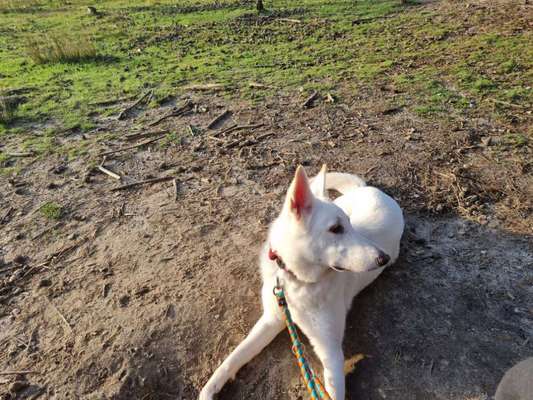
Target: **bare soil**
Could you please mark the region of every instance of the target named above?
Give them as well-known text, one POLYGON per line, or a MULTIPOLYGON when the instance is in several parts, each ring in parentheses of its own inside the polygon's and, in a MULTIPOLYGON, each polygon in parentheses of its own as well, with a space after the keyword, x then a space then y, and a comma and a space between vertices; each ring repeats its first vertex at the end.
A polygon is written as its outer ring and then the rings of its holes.
MULTIPOLYGON (((71 161, 56 157, 20 160, 24 167, 15 177, 0 177, 0 372, 28 371, 32 373, 0 375, 2 399, 193 399, 218 364, 242 340, 260 314, 257 254, 270 221, 275 217, 296 164, 303 164, 314 174, 324 161, 333 170, 356 173, 396 198, 405 210, 407 224, 400 260, 357 298, 348 319, 345 343, 346 358, 365 355, 347 379, 348 399, 462 399, 490 399, 505 370, 533 353, 533 259, 531 235, 531 154, 529 146, 504 145, 500 139, 511 126, 526 126, 531 116, 521 109, 519 119, 508 122, 475 115, 445 119, 423 119, 400 107, 390 108, 395 88, 378 88, 353 94, 349 89, 333 103, 327 103, 325 93, 307 109, 300 107, 307 95, 285 92, 255 105, 226 98, 214 92, 191 93, 192 111, 149 128, 148 124, 171 110, 175 102, 158 109, 135 108, 124 120, 100 119, 98 129, 119 134, 118 138, 99 143, 87 156, 71 161), (95 169, 98 153, 150 140, 151 136, 129 141, 124 135, 169 129, 188 133, 174 140, 166 139, 106 156, 105 167, 123 176, 121 184, 95 169), (177 193, 171 180, 117 191, 110 190, 123 184, 165 176, 177 178, 177 193), (63 206, 59 220, 48 219, 40 207, 48 201, 63 206), (233 113, 212 130, 189 130, 187 126, 204 128, 227 108, 233 113), (263 126, 223 132, 234 124, 263 126)), ((221 391, 220 399, 306 399, 286 334, 282 334, 221 391)), ((82 134, 67 131, 61 141, 75 141, 82 134)), ((19 140, 12 136, 4 146, 15 151, 19 140)), ((187 99, 176 99, 178 107, 187 99)))

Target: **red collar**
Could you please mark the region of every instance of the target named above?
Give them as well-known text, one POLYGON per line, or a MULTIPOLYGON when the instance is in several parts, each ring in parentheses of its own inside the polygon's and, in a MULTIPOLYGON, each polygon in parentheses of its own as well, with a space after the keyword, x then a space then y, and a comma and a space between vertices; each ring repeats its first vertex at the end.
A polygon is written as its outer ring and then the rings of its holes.
POLYGON ((268 256, 270 260, 275 261, 280 269, 287 271, 287 269, 286 265, 278 254, 271 248, 269 248, 268 256))

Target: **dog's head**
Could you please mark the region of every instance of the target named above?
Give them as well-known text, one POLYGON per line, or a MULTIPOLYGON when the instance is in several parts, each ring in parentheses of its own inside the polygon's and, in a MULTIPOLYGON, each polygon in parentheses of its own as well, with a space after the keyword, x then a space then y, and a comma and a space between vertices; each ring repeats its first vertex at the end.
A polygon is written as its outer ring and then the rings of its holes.
POLYGON ((347 215, 336 205, 329 201, 326 190, 326 170, 324 166, 318 176, 310 183, 303 167, 299 166, 288 191, 282 211, 273 225, 270 237, 272 249, 279 255, 290 270, 300 280, 307 282, 317 282, 324 272, 330 269, 337 271, 366 272, 385 266, 390 258, 373 243, 356 232, 352 226, 347 215))

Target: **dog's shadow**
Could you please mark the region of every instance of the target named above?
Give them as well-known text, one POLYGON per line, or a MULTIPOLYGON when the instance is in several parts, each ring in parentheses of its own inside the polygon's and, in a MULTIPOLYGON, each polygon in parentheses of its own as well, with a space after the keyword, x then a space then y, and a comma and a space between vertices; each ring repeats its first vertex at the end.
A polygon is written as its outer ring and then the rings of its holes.
POLYGON ((531 283, 531 264, 530 239, 501 233, 458 218, 432 221, 409 216, 402 244, 402 252, 396 264, 386 270, 375 282, 356 297, 347 319, 344 347, 346 359, 360 360, 347 376, 347 399, 367 400, 380 399, 479 399, 492 395, 505 370, 533 352, 531 315, 527 308, 528 287, 531 283))

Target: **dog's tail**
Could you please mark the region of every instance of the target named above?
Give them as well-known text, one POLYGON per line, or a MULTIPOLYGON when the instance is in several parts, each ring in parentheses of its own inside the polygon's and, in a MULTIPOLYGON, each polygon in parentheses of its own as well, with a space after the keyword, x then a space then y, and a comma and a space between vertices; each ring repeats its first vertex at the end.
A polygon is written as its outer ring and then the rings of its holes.
POLYGON ((343 194, 344 194, 353 189, 359 187, 366 186, 365 181, 356 175, 346 173, 330 172, 332 173, 327 173, 325 181, 326 185, 326 189, 331 190, 335 190, 343 194))

